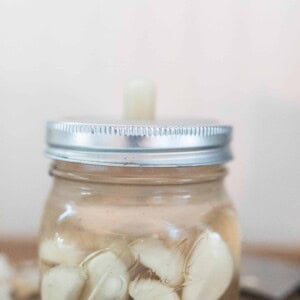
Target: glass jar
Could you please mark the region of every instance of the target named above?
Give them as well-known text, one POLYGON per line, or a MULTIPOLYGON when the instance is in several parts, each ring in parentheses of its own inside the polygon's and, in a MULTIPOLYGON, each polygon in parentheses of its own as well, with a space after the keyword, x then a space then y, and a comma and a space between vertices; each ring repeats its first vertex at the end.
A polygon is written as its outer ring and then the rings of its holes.
POLYGON ((240 245, 236 213, 223 185, 226 169, 223 164, 229 159, 230 128, 225 126, 165 125, 118 124, 114 125, 59 122, 48 124, 48 154, 53 160, 50 173, 54 178, 54 183, 45 208, 40 234, 39 255, 42 300, 128 299, 145 300, 212 300, 217 299, 230 300, 239 299, 238 282, 240 245))

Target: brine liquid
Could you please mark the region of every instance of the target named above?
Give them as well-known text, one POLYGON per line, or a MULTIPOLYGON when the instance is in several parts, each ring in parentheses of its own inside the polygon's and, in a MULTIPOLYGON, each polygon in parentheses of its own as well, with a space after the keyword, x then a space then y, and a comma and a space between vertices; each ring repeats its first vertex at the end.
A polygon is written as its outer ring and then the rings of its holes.
MULTIPOLYGON (((184 298, 184 289, 189 283, 189 261, 198 239, 207 231, 218 234, 228 249, 232 262, 233 271, 229 281, 221 295, 215 299, 230 300, 239 299, 238 292, 239 240, 236 222, 236 216, 230 205, 225 202, 216 202, 213 206, 210 202, 202 203, 191 202, 183 206, 181 202, 164 205, 160 203, 158 198, 156 205, 144 203, 137 205, 120 206, 104 202, 99 205, 97 199, 93 197, 87 201, 65 206, 63 211, 54 206, 47 213, 49 223, 57 224, 49 230, 44 230, 40 243, 40 259, 41 281, 50 269, 58 265, 67 266, 81 266, 84 272, 88 272, 85 266, 96 256, 106 252, 112 252, 120 259, 127 268, 128 276, 126 286, 128 290, 131 282, 143 279, 159 281, 164 285, 171 288, 176 295, 172 299, 197 300, 199 299, 184 298), (151 268, 151 263, 155 265, 155 257, 151 257, 151 250, 145 250, 150 260, 150 266, 143 264, 131 249, 138 241, 157 241, 173 253, 178 253, 183 258, 182 275, 176 284, 171 284, 155 269, 151 268)), ((218 280, 211 278, 201 278, 201 270, 198 271, 200 278, 208 292, 216 287, 210 285, 218 284, 218 280)), ((93 289, 88 282, 76 300, 88 300, 93 289)), ((128 292, 117 299, 133 299, 128 292)), ((214 268, 213 263, 208 261, 202 267, 214 268)), ((164 260, 157 252, 157 264, 164 260)), ((212 276, 206 269, 202 274, 212 276)), ((172 264, 178 264, 175 258, 172 264)), ((150 299, 146 293, 144 299, 150 299)), ((95 296, 90 299, 101 299, 95 296)), ((169 299, 162 295, 162 299, 169 299)), ((210 297, 205 300, 214 300, 210 297)), ((194 283, 198 278, 193 278, 194 283)))

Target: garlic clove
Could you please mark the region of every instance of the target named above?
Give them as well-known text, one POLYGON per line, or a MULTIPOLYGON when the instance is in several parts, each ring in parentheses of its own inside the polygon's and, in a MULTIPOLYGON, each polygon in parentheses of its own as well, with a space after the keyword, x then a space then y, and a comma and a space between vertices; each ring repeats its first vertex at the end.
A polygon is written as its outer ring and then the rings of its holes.
POLYGON ((140 262, 145 266, 149 268, 166 284, 171 286, 175 286, 180 284, 183 280, 184 268, 184 259, 182 255, 178 249, 172 248, 174 249, 168 248, 162 241, 152 238, 148 238, 150 239, 139 240, 134 243, 131 248, 133 253, 140 262))
POLYGON ((87 262, 87 270, 89 277, 87 289, 85 292, 85 295, 90 295, 86 298, 89 300, 113 300, 117 299, 120 300, 127 299, 128 294, 127 292, 128 288, 129 276, 126 265, 114 253, 110 251, 105 252, 101 253, 87 262))
POLYGON ((208 230, 207 230, 199 236, 192 249, 187 266, 186 273, 186 280, 182 294, 182 300, 189 300, 202 299, 209 300, 215 300, 220 298, 229 286, 233 276, 234 268, 233 260, 228 247, 219 234, 208 230))
POLYGON ((8 283, 0 282, 0 299, 3 300, 13 300, 12 296, 11 295, 11 287, 8 283))
POLYGON ((72 243, 67 243, 64 239, 60 238, 56 238, 54 239, 47 239, 42 242, 39 249, 39 253, 40 259, 44 262, 49 265, 57 265, 62 264, 70 266, 75 266, 79 264, 83 257, 83 253, 72 243))
POLYGON ((39 274, 37 266, 31 262, 22 266, 17 270, 17 274, 15 276, 13 280, 13 284, 14 296, 18 299, 30 299, 33 297, 38 295, 39 289, 39 274))
POLYGON ((112 252, 126 265, 127 269, 129 269, 134 265, 136 261, 135 257, 131 251, 131 250, 126 241, 122 240, 118 240, 113 242, 108 246, 107 250, 111 251, 112 252))
POLYGON ((6 256, 2 254, 0 254, 0 299, 3 300, 11 300, 13 299, 11 295, 12 293, 12 281, 14 274, 14 270, 12 266, 10 264, 6 256))
POLYGON ((78 267, 66 266, 56 266, 51 269, 43 276, 41 288, 41 298, 44 300, 78 300, 81 294, 86 280, 86 276, 82 270, 78 267))
POLYGON ((206 216, 205 224, 207 224, 212 231, 219 233, 226 242, 229 248, 233 258, 235 269, 238 269, 240 264, 240 252, 241 248, 240 241, 240 230, 237 219, 236 212, 231 209, 233 208, 225 208, 222 206, 219 208, 214 209, 211 213, 206 216))
POLYGON ((179 297, 173 288, 163 285, 160 281, 156 280, 146 279, 137 279, 131 283, 129 287, 129 293, 131 297, 135 300, 179 300, 179 297))
POLYGON ((10 282, 12 280, 14 272, 14 270, 10 263, 8 259, 5 255, 1 254, 0 255, 0 283, 6 282, 10 282))

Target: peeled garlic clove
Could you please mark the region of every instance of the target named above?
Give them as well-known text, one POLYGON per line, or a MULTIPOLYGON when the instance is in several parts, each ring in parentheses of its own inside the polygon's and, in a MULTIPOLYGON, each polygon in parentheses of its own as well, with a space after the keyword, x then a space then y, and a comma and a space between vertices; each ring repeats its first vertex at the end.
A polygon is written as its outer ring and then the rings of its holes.
POLYGON ((107 249, 112 252, 126 265, 127 269, 129 269, 134 265, 136 261, 135 257, 131 251, 131 250, 126 242, 126 241, 119 240, 110 244, 107 249))
POLYGON ((13 268, 10 264, 6 256, 1 254, 0 255, 0 283, 7 282, 11 281, 14 272, 13 268))
POLYGON ((240 229, 238 225, 236 212, 230 208, 226 208, 225 210, 223 206, 222 207, 214 209, 211 213, 206 216, 205 222, 209 227, 212 230, 220 234, 226 242, 232 254, 235 267, 235 269, 238 269, 240 264, 240 247, 241 249, 240 240, 240 229))
POLYGON ((50 265, 57 265, 62 264, 71 266, 75 266, 79 264, 82 259, 83 254, 74 244, 65 242, 62 238, 57 238, 55 239, 48 239, 42 242, 39 249, 39 253, 40 259, 50 265))
POLYGON ((0 299, 3 300, 11 300, 13 299, 11 295, 12 289, 12 280, 14 273, 14 271, 8 260, 6 256, 0 254, 0 299))
POLYGON ((63 266, 56 266, 48 271, 43 277, 42 281, 41 290, 41 295, 43 300, 78 300, 81 294, 86 280, 86 276, 83 272, 79 267, 63 266))
POLYGON ((13 283, 14 296, 18 299, 30 299, 35 296, 38 295, 39 289, 39 274, 38 269, 36 265, 32 263, 23 266, 17 270, 17 274, 14 278, 13 283))
POLYGON ((127 293, 129 278, 126 265, 111 251, 107 251, 100 254, 90 260, 87 264, 87 271, 89 276, 88 287, 88 291, 84 292, 89 294, 88 300, 113 300, 117 299, 120 300, 127 299, 127 293))
POLYGON ((11 282, 0 280, 0 299, 3 300, 13 300, 12 293, 12 287, 10 283, 11 282))
POLYGON ((156 280, 146 279, 137 279, 130 284, 129 289, 129 293, 131 297, 135 300, 179 300, 179 298, 173 288, 163 285, 160 281, 156 280))
POLYGON ((133 253, 140 262, 145 266, 149 268, 166 284, 171 286, 175 286, 181 283, 183 279, 184 260, 182 255, 178 249, 171 249, 166 246, 162 241, 152 238, 148 238, 150 239, 139 240, 134 243, 131 248, 133 253))
POLYGON ((3 300, 13 300, 12 296, 11 295, 11 289, 10 285, 6 283, 1 283, 0 281, 0 299, 3 300))
POLYGON ((234 268, 233 260, 229 250, 226 244, 218 233, 213 232, 207 229, 198 239, 194 245, 187 266, 186 274, 187 274, 182 295, 182 300, 193 300, 197 299, 214 300, 219 299, 229 286, 233 276, 234 268))

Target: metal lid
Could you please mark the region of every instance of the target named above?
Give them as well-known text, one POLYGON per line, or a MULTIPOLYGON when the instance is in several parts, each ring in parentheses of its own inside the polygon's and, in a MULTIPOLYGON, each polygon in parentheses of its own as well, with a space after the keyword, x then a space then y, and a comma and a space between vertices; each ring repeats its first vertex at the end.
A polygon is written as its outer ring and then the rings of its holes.
POLYGON ((165 167, 211 165, 224 163, 231 159, 231 153, 229 147, 232 130, 230 126, 225 126, 217 125, 209 121, 183 121, 161 122, 157 121, 153 122, 124 121, 116 122, 92 122, 58 121, 58 122, 47 122, 47 156, 55 160, 59 160, 98 165, 121 166, 165 167))

